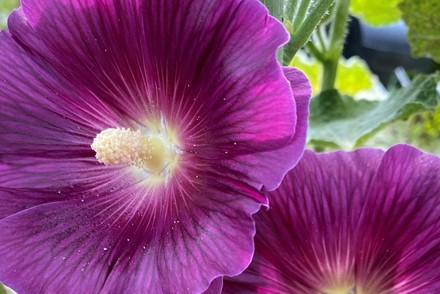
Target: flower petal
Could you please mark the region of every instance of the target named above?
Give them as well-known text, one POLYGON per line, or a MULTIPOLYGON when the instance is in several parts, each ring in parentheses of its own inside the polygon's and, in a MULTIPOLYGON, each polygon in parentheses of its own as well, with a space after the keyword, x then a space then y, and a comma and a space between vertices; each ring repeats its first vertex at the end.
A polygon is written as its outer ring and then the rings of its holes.
POLYGON ((98 164, 90 147, 93 138, 101 127, 109 123, 115 123, 102 107, 95 110, 102 111, 102 116, 92 116, 81 99, 73 99, 77 93, 76 89, 66 80, 47 69, 49 65, 37 58, 33 58, 27 54, 25 50, 16 43, 8 32, 4 31, 0 34, 0 46, 2 50, 0 57, 0 79, 3 83, 0 92, 0 135, 2 139, 0 146, 0 186, 12 188, 50 188, 53 192, 62 190, 78 183, 98 184, 102 173, 118 173, 114 168, 106 168, 98 164))
MULTIPOLYGON (((256 249, 258 256, 254 260, 255 267, 250 269, 249 273, 256 272, 265 276, 259 283, 258 287, 270 289, 281 292, 307 292, 322 291, 334 271, 352 265, 343 263, 350 260, 332 253, 339 249, 344 254, 349 255, 352 250, 350 244, 354 241, 352 229, 362 208, 361 204, 368 186, 375 174, 382 152, 375 150, 360 150, 350 155, 340 152, 329 155, 316 155, 311 152, 306 152, 297 167, 288 174, 279 189, 269 194, 271 207, 268 212, 262 211, 256 218, 257 224, 256 249)), ((253 277, 254 282, 259 280, 253 277)))
POLYGON ((31 155, 38 157, 55 158, 77 158, 93 156, 93 152, 90 148, 90 138, 96 131, 94 124, 97 120, 86 113, 83 105, 79 102, 64 98, 77 94, 75 90, 66 80, 59 78, 52 72, 46 68, 47 64, 38 64, 38 59, 33 59, 16 43, 8 32, 0 32, 0 45, 2 52, 0 59, 1 70, 0 77, 2 84, 0 88, 0 102, 2 106, 0 110, 0 133, 4 142, 0 147, 0 160, 4 160, 5 156, 16 156, 21 157, 31 155))
MULTIPOLYGON (((259 207, 257 203, 243 196, 239 190, 233 191, 217 182, 218 187, 209 186, 202 193, 191 193, 192 198, 184 202, 171 199, 162 202, 165 191, 154 191, 138 185, 128 189, 124 186, 117 187, 114 191, 100 196, 91 191, 69 191, 68 197, 41 190, 37 192, 0 189, 0 201, 8 195, 14 196, 20 193, 19 209, 25 209, 18 213, 12 214, 0 220, 2 239, 0 246, 0 279, 19 292, 61 293, 75 289, 80 292, 95 293, 99 291, 121 293, 125 291, 132 293, 152 292, 157 293, 186 293, 201 292, 206 289, 213 278, 222 274, 235 275, 241 272, 250 262, 253 252, 252 240, 255 230, 251 214, 257 211, 259 207), (22 203, 36 206, 23 208, 22 203), (41 205, 39 199, 44 199, 46 203, 41 205)), ((184 197, 179 187, 174 187, 176 197, 184 197)))
POLYGON ((370 149, 361 149, 354 152, 337 152, 326 154, 315 154, 307 151, 298 166, 288 174, 279 189, 270 193, 271 210, 260 212, 257 216, 256 254, 250 267, 241 276, 225 279, 224 293, 231 293, 251 291, 261 293, 326 293, 338 290, 349 292, 355 289, 364 293, 434 293, 439 287, 440 265, 440 158, 423 153, 409 146, 399 145, 386 152, 370 149))
POLYGON ((357 251, 365 253, 358 256, 357 281, 366 288, 380 288, 397 293, 433 293, 440 288, 440 159, 405 145, 397 145, 386 152, 379 167, 376 180, 372 185, 360 219, 359 232, 363 238, 358 238, 357 251), (377 276, 372 283, 372 275, 377 276))
POLYGON ((212 282, 209 287, 203 294, 217 294, 221 293, 223 286, 223 277, 219 277, 212 281, 212 282))
POLYGON ((289 81, 292 88, 297 109, 297 122, 294 137, 287 146, 273 151, 235 157, 231 164, 235 168, 243 171, 243 177, 249 177, 251 181, 258 183, 265 183, 265 189, 271 191, 278 187, 285 174, 297 164, 303 154, 307 133, 309 109, 309 104, 311 96, 311 86, 309 80, 300 70, 289 67, 284 67, 284 74, 289 81))

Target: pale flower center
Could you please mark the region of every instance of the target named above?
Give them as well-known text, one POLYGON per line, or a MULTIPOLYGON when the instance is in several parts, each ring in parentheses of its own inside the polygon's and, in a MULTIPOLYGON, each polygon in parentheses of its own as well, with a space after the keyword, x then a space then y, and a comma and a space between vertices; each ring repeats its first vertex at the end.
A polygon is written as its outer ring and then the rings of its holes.
POLYGON ((353 294, 358 293, 351 287, 339 287, 335 288, 329 289, 323 292, 323 293, 328 294, 353 294))
POLYGON ((355 286, 353 286, 339 285, 341 286, 331 287, 321 292, 323 294, 365 294, 368 292, 365 292, 361 289, 355 286))
POLYGON ((99 162, 108 165, 120 165, 131 166, 144 169, 149 173, 156 176, 169 172, 172 167, 176 164, 177 156, 174 146, 170 140, 162 134, 158 133, 146 133, 139 130, 134 131, 126 128, 111 128, 101 131, 94 139, 91 147, 96 153, 96 157, 99 162))

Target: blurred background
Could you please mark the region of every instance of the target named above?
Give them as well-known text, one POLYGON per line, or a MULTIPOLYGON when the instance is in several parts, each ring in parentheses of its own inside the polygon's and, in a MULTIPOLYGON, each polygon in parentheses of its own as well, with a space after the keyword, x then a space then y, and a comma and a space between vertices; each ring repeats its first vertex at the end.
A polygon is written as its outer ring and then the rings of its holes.
MULTIPOLYGON (((421 73, 426 74, 433 73, 440 70, 440 65, 428 57, 413 58, 411 54, 411 48, 407 40, 408 29, 404 21, 400 19, 388 25, 372 26, 355 17, 351 17, 348 33, 343 53, 345 58, 359 57, 365 60, 367 66, 366 71, 371 71, 373 83, 380 83, 379 87, 383 87, 387 92, 396 88, 408 86, 412 78, 421 73), (377 75, 378 81, 373 77, 377 75)), ((420 147, 430 152, 440 154, 440 107, 437 106, 436 110, 418 113, 406 120, 393 123, 370 139, 364 145, 387 147, 398 142, 406 142, 420 147)))

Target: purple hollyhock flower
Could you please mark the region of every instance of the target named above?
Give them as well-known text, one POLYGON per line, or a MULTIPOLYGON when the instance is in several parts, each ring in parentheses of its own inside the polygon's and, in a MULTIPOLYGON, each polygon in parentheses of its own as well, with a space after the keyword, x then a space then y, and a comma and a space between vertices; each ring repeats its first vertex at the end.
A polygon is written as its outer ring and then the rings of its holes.
POLYGON ((367 294, 404 293, 438 293, 440 286, 440 158, 427 154, 407 145, 398 145, 385 152, 373 149, 362 149, 352 152, 336 152, 325 154, 317 154, 307 151, 298 165, 288 174, 278 190, 270 194, 271 209, 256 214, 257 233, 256 238, 256 252, 253 262, 243 275, 225 281, 224 293, 363 293, 367 294))
MULTIPOLYGON (((306 78, 295 69, 282 69, 276 61, 276 51, 288 38, 288 34, 279 22, 270 16, 262 4, 254 0, 22 0, 21 7, 9 17, 9 31, 0 32, 0 280, 21 293, 180 293, 204 291, 216 277, 239 274, 248 266, 253 254, 254 221, 251 216, 267 201, 260 189, 276 189, 284 175, 299 160, 304 148, 310 88, 306 78)), ((214 285, 219 290, 221 282, 214 285)))

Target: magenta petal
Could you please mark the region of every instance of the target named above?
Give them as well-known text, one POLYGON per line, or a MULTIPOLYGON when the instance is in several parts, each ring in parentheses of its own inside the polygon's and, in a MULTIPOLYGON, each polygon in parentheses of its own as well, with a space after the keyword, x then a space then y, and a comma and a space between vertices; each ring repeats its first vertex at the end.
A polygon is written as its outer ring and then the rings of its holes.
POLYGON ((219 277, 215 279, 214 279, 207 290, 204 292, 202 293, 205 294, 218 294, 222 292, 223 284, 223 277, 219 277))
POLYGON ((390 288, 397 293, 434 293, 440 289, 440 159, 436 157, 407 146, 401 145, 393 147, 384 155, 377 174, 377 180, 372 184, 369 196, 364 206, 359 225, 362 229, 363 238, 358 238, 357 249, 366 253, 359 256, 358 280, 366 286, 377 287, 382 284, 390 288), (373 282, 366 278, 374 273, 377 277, 373 282), (372 218, 368 215, 376 215, 384 217, 372 218), (365 239, 376 241, 367 243, 365 239))
POLYGON ((311 86, 309 80, 300 70, 289 67, 284 67, 284 74, 289 81, 293 92, 297 110, 297 123, 294 136, 287 146, 273 151, 247 155, 236 157, 231 164, 240 170, 242 170, 244 175, 253 181, 258 183, 265 182, 265 189, 271 191, 278 187, 285 173, 298 163, 304 151, 303 147, 306 141, 308 122, 309 108, 309 104, 311 96, 311 86))
POLYGON ((83 217, 90 213, 85 205, 81 206, 80 200, 60 203, 56 202, 38 206, 13 215, 0 221, 0 226, 3 232, 2 241, 0 248, 0 276, 3 282, 9 283, 11 287, 19 293, 65 293, 73 289, 79 289, 86 286, 90 292, 98 292, 105 278, 107 268, 96 262, 101 260, 106 260, 105 256, 101 256, 108 241, 101 231, 90 230, 93 224, 84 221, 83 217), (97 238, 102 238, 102 241, 90 243, 90 237, 97 238), (83 273, 87 267, 87 276, 83 273), (46 283, 40 283, 42 279, 46 283))
POLYGON ((165 207, 154 200, 163 195, 161 190, 148 196, 146 188, 134 187, 125 191, 117 190, 100 198, 93 193, 69 193, 70 200, 62 195, 41 191, 42 195, 25 191, 12 191, 0 190, 0 195, 20 196, 21 200, 37 206, 27 208, 0 220, 2 239, 0 246, 0 279, 20 293, 64 293, 74 289, 82 293, 113 292, 145 293, 151 291, 155 293, 188 293, 201 292, 206 289, 213 278, 222 274, 235 275, 241 272, 250 262, 253 252, 252 240, 255 230, 251 215, 260 207, 257 203, 231 191, 221 193, 215 189, 207 190, 204 195, 191 194, 196 198, 187 202, 168 202, 165 207), (45 199, 47 203, 38 205, 40 199, 45 199), (162 214, 169 214, 163 219, 162 214))
POLYGON ((241 276, 225 279, 224 293, 323 293, 359 291, 363 293, 436 293, 440 286, 440 158, 423 153, 409 146, 399 144, 386 152, 370 149, 362 149, 352 152, 337 152, 325 154, 306 153, 298 165, 288 174, 278 190, 269 193, 271 208, 267 211, 261 211, 257 216, 256 252, 252 264, 241 276))
POLYGON ((35 157, 46 157, 54 159, 63 158, 82 158, 94 155, 90 148, 91 137, 97 132, 94 124, 98 121, 87 114, 84 108, 85 104, 79 99, 73 100, 70 95, 75 96, 79 95, 69 83, 46 68, 47 64, 40 64, 29 56, 13 39, 8 32, 0 32, 0 46, 2 50, 0 61, 1 68, 0 77, 2 84, 0 88, 0 102, 2 106, 0 110, 0 132, 3 142, 0 146, 0 160, 6 160, 5 156, 17 156, 21 158, 31 155, 35 157))
MULTIPOLYGON (((167 189, 152 190, 142 182, 130 181, 129 172, 120 169, 88 168, 83 176, 77 166, 71 164, 60 172, 68 173, 69 167, 74 169, 76 178, 68 181, 76 185, 65 187, 55 187, 34 183, 38 188, 10 188, 0 187, 0 228, 2 235, 0 246, 0 279, 20 292, 25 293, 36 290, 43 293, 62 293, 74 288, 82 292, 115 291, 119 293, 129 290, 134 293, 147 292, 154 288, 154 293, 200 292, 206 289, 213 278, 222 275, 237 275, 245 269, 252 259, 255 228, 251 215, 258 210, 260 204, 248 198, 259 199, 258 192, 242 183, 227 178, 227 169, 222 177, 213 172, 206 171, 202 174, 194 167, 175 177, 181 180, 167 189), (198 180, 184 181, 185 178, 198 180)), ((0 171, 10 176, 17 172, 16 166, 11 170, 2 164, 0 171)), ((10 177, 8 183, 13 186, 18 185, 10 177)), ((17 179, 21 185, 33 183, 17 179)), ((61 173, 55 182, 62 183, 61 173)), ((25 167, 19 172, 24 176, 25 167)))
POLYGON ((2 188, 0 194, 0 203, 3 203, 0 207, 0 220, 9 216, 27 209, 36 206, 43 204, 47 202, 57 201, 59 198, 59 196, 55 194, 51 194, 51 191, 46 191, 42 190, 38 191, 34 191, 25 189, 14 189, 2 188), (27 198, 21 197, 24 193, 29 196, 27 198))

